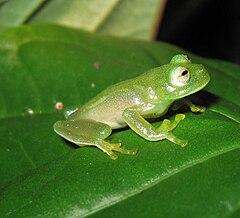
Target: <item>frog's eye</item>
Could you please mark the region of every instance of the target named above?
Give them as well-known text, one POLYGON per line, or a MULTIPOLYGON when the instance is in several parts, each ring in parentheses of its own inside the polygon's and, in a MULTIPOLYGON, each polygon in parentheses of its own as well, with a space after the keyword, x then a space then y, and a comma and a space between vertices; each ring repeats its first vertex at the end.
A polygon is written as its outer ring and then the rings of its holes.
POLYGON ((183 54, 183 55, 188 62, 191 63, 191 60, 187 54, 183 54))
POLYGON ((181 66, 177 68, 172 75, 172 83, 177 86, 182 86, 186 84, 189 80, 190 78, 190 74, 188 70, 184 67, 181 67, 181 66))
POLYGON ((189 55, 183 54, 177 54, 179 55, 175 55, 171 60, 170 63, 173 64, 178 64, 187 63, 191 63, 191 61, 189 57, 187 56, 189 55))

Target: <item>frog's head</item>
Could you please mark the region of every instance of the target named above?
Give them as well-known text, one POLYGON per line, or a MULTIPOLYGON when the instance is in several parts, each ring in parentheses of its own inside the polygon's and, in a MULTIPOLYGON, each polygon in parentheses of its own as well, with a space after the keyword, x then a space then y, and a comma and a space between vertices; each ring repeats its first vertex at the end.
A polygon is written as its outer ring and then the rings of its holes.
POLYGON ((191 61, 187 55, 177 55, 172 58, 172 59, 169 64, 165 65, 165 71, 167 71, 168 75, 165 82, 164 87, 166 95, 169 99, 175 100, 187 96, 200 90, 206 86, 210 80, 210 77, 207 71, 203 65, 199 64, 192 64, 191 61))

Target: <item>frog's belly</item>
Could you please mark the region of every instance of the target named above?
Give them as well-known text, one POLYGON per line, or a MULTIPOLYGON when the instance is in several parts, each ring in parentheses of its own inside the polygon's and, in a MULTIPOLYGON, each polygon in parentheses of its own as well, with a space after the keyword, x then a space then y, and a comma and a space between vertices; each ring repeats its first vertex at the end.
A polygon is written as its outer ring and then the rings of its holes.
POLYGON ((126 127, 127 125, 123 119, 122 114, 123 111, 122 110, 118 111, 109 111, 108 109, 107 113, 104 113, 100 111, 96 112, 93 112, 86 114, 85 118, 94 120, 99 122, 104 123, 110 126, 111 126, 112 129, 116 129, 126 127))
POLYGON ((127 95, 127 96, 121 93, 114 93, 116 94, 110 96, 103 101, 97 102, 86 107, 80 108, 79 113, 79 117, 87 119, 91 119, 99 122, 108 124, 112 129, 116 129, 126 127, 127 125, 124 120, 122 115, 124 110, 131 107, 136 106, 142 103, 141 99, 136 96, 134 98, 134 93, 127 95), (117 101, 115 100, 118 99, 117 101))

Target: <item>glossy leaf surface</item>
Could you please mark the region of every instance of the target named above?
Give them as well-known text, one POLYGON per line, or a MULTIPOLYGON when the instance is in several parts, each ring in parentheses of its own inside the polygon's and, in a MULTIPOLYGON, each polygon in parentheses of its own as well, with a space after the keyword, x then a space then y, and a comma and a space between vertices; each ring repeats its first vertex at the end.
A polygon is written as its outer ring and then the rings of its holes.
MULTIPOLYGON (((109 85, 138 75, 151 68, 168 62, 174 54, 187 52, 163 43, 154 43, 119 39, 50 25, 36 25, 10 30, 0 34, 0 110, 1 114, 0 127, 1 149, 0 155, 1 167, 0 216, 21 217, 37 216, 50 217, 76 217, 89 215, 102 216, 120 216, 130 214, 137 217, 146 215, 153 216, 160 214, 175 217, 179 214, 183 216, 200 214, 207 217, 216 217, 238 213, 240 202, 238 185, 240 181, 239 169, 240 125, 239 95, 235 95, 239 89, 239 67, 233 64, 205 59, 189 54, 193 61, 203 63, 211 74, 211 82, 205 91, 193 98, 208 106, 208 110, 200 115, 186 112, 186 119, 173 131, 176 135, 189 140, 189 145, 184 149, 167 141, 149 142, 139 137, 129 129, 115 131, 110 139, 115 142, 122 141, 127 148, 139 148, 139 153, 135 156, 119 155, 118 160, 114 161, 95 147, 78 149, 55 134, 52 128, 54 122, 63 118, 62 111, 56 112, 55 106, 56 102, 62 102, 65 109, 81 105, 109 85), (194 192, 198 197, 194 198, 194 192)), ((158 120, 152 125, 160 125, 158 120)), ((167 116, 172 117, 170 112, 167 116)))

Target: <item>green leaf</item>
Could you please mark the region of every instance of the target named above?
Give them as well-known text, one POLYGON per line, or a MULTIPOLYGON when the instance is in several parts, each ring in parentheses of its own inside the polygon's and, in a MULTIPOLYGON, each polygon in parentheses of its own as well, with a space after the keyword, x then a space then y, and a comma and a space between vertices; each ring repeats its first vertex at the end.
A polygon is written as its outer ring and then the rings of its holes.
POLYGON ((6 2, 7 1, 9 0, 0 0, 0 5, 6 2))
POLYGON ((126 1, 118 0, 100 0, 102 1, 94 0, 83 0, 79 1, 71 0, 66 1, 64 0, 53 0, 40 11, 32 20, 32 22, 49 22, 78 28, 82 28, 90 31, 107 33, 112 35, 143 39, 152 39, 155 35, 155 31, 158 27, 160 18, 162 13, 165 2, 164 0, 144 0, 140 1, 136 0, 130 0, 126 1))
POLYGON ((0 1, 0 3, 6 3, 2 5, 0 5, 0 30, 10 27, 18 26, 18 25, 22 24, 27 21, 27 20, 33 13, 45 0, 33 0, 29 1, 23 0, 10 0, 6 1, 2 0, 4 1, 0 1))
POLYGON ((42 165, 60 156, 73 149, 73 146, 59 146, 62 140, 55 134, 52 127, 52 123, 57 120, 56 118, 60 119, 62 117, 50 114, 43 117, 39 116, 21 117, 21 116, 9 119, 2 119, 0 122, 0 130, 1 148, 0 146, 1 166, 0 173, 1 177, 0 186, 8 182, 16 176, 21 175, 42 165))
POLYGON ((156 32, 159 27, 159 21, 161 17, 165 3, 165 0, 144 0, 140 1, 136 0, 132 0, 130 1, 121 1, 114 11, 105 21, 102 25, 100 25, 97 31, 98 32, 106 33, 111 35, 122 36, 126 36, 130 38, 143 39, 152 39, 156 37, 156 32))
POLYGON ((240 213, 240 202, 239 198, 240 188, 240 163, 239 159, 240 151, 238 148, 237 150, 231 151, 220 156, 217 156, 198 164, 195 166, 175 174, 156 185, 142 192, 138 195, 126 199, 119 203, 95 213, 92 217, 114 217, 128 217, 210 217, 239 217, 240 213), (234 192, 239 194, 233 195, 234 192))
POLYGON ((60 24, 71 27, 84 29, 95 32, 101 32, 113 35, 133 38, 146 39, 151 39, 155 37, 156 31, 159 27, 159 23, 163 10, 165 4, 165 0, 144 0, 140 1, 136 0, 129 0, 125 1, 119 0, 76 0, 33 0, 29 1, 25 0, 10 0, 1 6, 0 4, 0 30, 6 28, 28 23, 51 23, 60 24))
POLYGON ((116 8, 120 1, 118 0, 100 0, 102 1, 94 0, 80 0, 82 1, 70 0, 67 1, 63 0, 51 0, 47 5, 32 18, 32 22, 50 22, 60 24, 77 28, 82 28, 91 31, 96 31, 98 28, 105 20, 116 8))
MULTIPOLYGON (((1 141, 0 162, 1 166, 0 217, 22 217, 35 216, 54 217, 79 217, 93 214, 99 217, 132 215, 138 217, 163 215, 164 217, 191 216, 219 217, 237 215, 239 210, 239 176, 240 118, 240 99, 236 94, 239 87, 239 66, 228 63, 205 59, 191 54, 193 61, 204 63, 211 75, 211 82, 205 91, 193 98, 208 106, 206 113, 198 114, 186 113, 186 119, 180 123, 174 132, 178 137, 189 139, 189 145, 184 149, 167 141, 149 142, 143 139, 128 129, 115 131, 109 139, 114 142, 122 141, 126 148, 139 148, 139 153, 135 156, 119 155, 118 160, 113 161, 105 154, 93 147, 76 149, 74 145, 67 142, 54 133, 52 127, 55 121, 63 118, 62 111, 56 112, 55 106, 56 102, 62 102, 65 109, 73 108, 82 104, 110 85, 123 80, 134 77, 151 68, 168 62, 175 53, 189 53, 176 47, 161 43, 127 40, 119 39, 51 25, 33 25, 5 31, 0 34, 0 135, 1 141), (223 82, 228 87, 226 94, 224 90, 223 82)), ((158 125, 158 121, 152 125, 158 125)))
POLYGON ((69 30, 55 26, 40 26, 40 28, 28 27, 8 31, 0 35, 0 62, 1 66, 0 71, 0 77, 5 79, 0 81, 2 97, 0 98, 3 103, 0 113, 3 117, 9 115, 13 116, 28 113, 29 109, 35 112, 55 112, 55 102, 60 101, 68 108, 72 108, 82 104, 109 85, 135 76, 158 64, 153 58, 147 57, 146 52, 139 49, 134 45, 113 38, 100 36, 96 38, 84 32, 69 30), (101 67, 95 67, 96 63, 100 63, 101 67), (65 75, 68 74, 68 82, 66 82, 65 75), (95 88, 90 87, 94 82, 95 88), (115 71, 110 74, 111 69, 115 71), (112 43, 105 43, 110 40, 112 43), (83 72, 81 75, 77 72, 83 72), (88 92, 84 91, 89 88, 88 92), (48 74, 48 79, 45 78, 48 74), (6 82, 8 86, 4 85, 6 82), (48 92, 45 91, 47 87, 48 92))
MULTIPOLYGON (((210 112, 208 112, 200 116, 188 114, 186 119, 176 131, 177 135, 187 137, 190 141, 189 146, 183 149, 166 141, 153 143, 150 143, 133 134, 131 130, 127 130, 119 132, 114 136, 114 141, 123 140, 127 148, 139 147, 139 155, 132 157, 122 155, 116 162, 111 160, 99 150, 92 148, 87 148, 77 149, 66 153, 66 154, 19 177, 10 182, 2 189, 0 205, 1 216, 5 216, 10 213, 11 217, 42 216, 84 216, 95 212, 127 199, 136 197, 136 203, 140 197, 141 192, 150 188, 160 185, 162 181, 166 181, 163 185, 167 183, 168 179, 180 175, 185 172, 184 169, 191 167, 192 171, 199 172, 196 164, 207 161, 207 160, 216 156, 221 156, 229 151, 240 147, 239 138, 239 125, 220 115, 210 112), (201 128, 201 137, 198 136, 201 128)), ((35 123, 36 117, 32 122, 32 132, 46 132, 42 135, 25 133, 19 138, 15 137, 15 141, 21 141, 22 137, 27 138, 30 142, 25 141, 26 152, 34 146, 35 146, 36 157, 44 158, 44 154, 55 144, 61 147, 68 146, 64 141, 60 142, 50 129, 52 122, 45 126, 43 123, 49 121, 49 116, 40 115, 37 124, 35 123), (47 136, 51 136, 45 140, 50 140, 49 144, 43 141, 38 147, 35 141, 40 141, 47 136)), ((192 185, 185 186, 185 191, 198 185, 199 173, 194 178, 188 177, 192 185)), ((231 198, 235 198, 233 209, 234 210, 239 200, 239 191, 235 189, 230 192, 231 198)), ((216 204, 213 200, 215 196, 213 195, 206 210, 216 204)), ((222 186, 218 188, 223 192, 223 188, 225 184, 223 180, 222 186)), ((236 170, 236 160, 231 166, 236 170)), ((164 192, 158 191, 160 196, 165 196, 164 192)), ((210 180, 216 175, 209 174, 210 180)), ((228 196, 226 196, 223 201, 229 201, 228 196)), ((229 212, 229 208, 225 208, 224 212, 229 212)), ((228 162, 233 161, 229 157, 228 162)), ((217 168, 213 163, 212 167, 217 168)), ((29 121, 30 117, 25 117, 29 121)), ((221 176, 217 178, 221 181, 221 176)), ((159 208, 159 213, 163 209, 159 208)), ((232 183, 228 184, 231 188, 232 183)), ((171 192, 172 188, 167 190, 171 192)), ((221 194, 225 196, 225 192, 221 194)), ((161 197, 157 202, 161 201, 161 197)))

